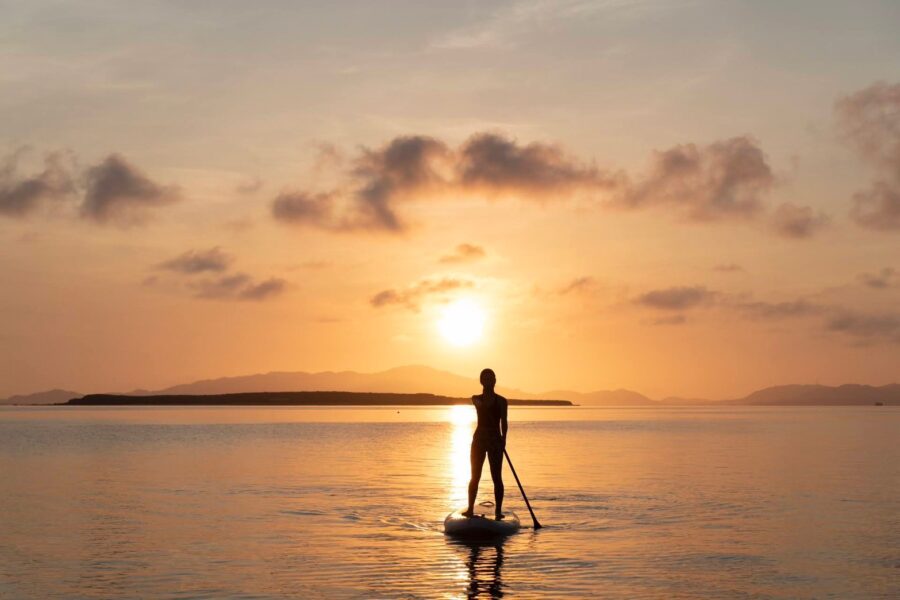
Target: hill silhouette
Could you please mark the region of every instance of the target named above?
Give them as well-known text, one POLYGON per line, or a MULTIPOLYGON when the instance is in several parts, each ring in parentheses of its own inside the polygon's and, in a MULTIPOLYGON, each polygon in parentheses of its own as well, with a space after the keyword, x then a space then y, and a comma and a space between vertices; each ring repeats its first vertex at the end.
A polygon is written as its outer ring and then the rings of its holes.
POLYGON ((66 390, 56 389, 30 394, 24 394, 11 396, 3 400, 0 400, 0 404, 13 405, 37 405, 56 404, 65 402, 70 399, 82 396, 82 393, 66 390))
MULTIPOLYGON (((275 392, 329 392, 336 391, 360 393, 426 394, 451 398, 467 398, 479 391, 476 374, 465 376, 421 365, 408 365, 373 373, 362 373, 353 371, 297 372, 276 372, 206 379, 155 390, 138 390, 114 395, 137 396, 208 395, 275 392)), ((773 405, 796 406, 831 405, 869 405, 873 404, 900 405, 900 384, 879 386, 849 384, 840 386, 806 385, 784 385, 765 388, 740 398, 719 400, 670 396, 657 401, 635 391, 624 389, 583 392, 568 390, 554 390, 536 394, 513 387, 498 385, 498 392, 509 398, 532 400, 549 398, 563 400, 585 406, 640 406, 645 407, 739 405, 773 405)), ((0 404, 52 404, 83 396, 77 392, 57 389, 39 393, 11 396, 0 404)))
POLYGON ((900 384, 892 384, 878 387, 855 384, 847 384, 835 387, 819 385, 792 385, 774 386, 757 391, 737 400, 726 401, 727 404, 754 405, 847 405, 866 405, 880 402, 886 405, 900 405, 900 384))

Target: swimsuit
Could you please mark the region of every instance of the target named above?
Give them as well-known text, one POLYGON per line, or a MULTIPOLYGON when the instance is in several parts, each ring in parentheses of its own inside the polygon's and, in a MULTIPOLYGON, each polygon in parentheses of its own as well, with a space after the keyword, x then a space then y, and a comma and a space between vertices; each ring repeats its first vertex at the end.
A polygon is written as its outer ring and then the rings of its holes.
POLYGON ((487 454, 493 480, 500 480, 503 456, 503 446, 500 428, 501 420, 506 415, 507 403, 505 398, 495 395, 492 401, 482 401, 481 407, 476 404, 478 422, 473 437, 470 456, 473 472, 480 474, 487 454))

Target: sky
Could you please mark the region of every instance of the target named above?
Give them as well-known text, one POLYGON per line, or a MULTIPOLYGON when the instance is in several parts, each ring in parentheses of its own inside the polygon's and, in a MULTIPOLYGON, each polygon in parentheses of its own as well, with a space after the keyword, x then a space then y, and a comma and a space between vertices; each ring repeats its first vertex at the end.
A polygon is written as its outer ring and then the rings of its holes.
POLYGON ((59 387, 86 393, 158 388, 203 378, 273 371, 378 370, 419 363, 471 376, 491 365, 503 384, 531 391, 631 388, 650 396, 731 398, 774 384, 895 383, 900 361, 900 5, 895 2, 786 2, 587 0, 488 2, 62 2, 0 2, 0 323, 0 396, 59 387))

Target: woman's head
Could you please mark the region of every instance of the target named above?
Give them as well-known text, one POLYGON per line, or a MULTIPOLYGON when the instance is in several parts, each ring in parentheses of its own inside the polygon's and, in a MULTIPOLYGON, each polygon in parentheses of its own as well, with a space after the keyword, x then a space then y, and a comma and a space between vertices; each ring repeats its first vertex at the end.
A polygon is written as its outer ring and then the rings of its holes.
POLYGON ((492 390, 496 382, 496 376, 493 370, 489 368, 486 368, 481 371, 480 376, 480 382, 484 387, 492 390))

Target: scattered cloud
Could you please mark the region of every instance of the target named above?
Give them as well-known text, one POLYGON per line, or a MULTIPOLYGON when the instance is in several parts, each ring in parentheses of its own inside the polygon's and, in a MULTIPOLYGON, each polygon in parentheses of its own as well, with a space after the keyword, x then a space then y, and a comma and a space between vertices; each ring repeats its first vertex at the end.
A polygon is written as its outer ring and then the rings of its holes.
POLYGON ((75 192, 75 185, 70 169, 65 163, 63 154, 57 153, 47 153, 43 159, 43 169, 31 175, 20 175, 19 164, 27 149, 21 148, 0 161, 0 216, 13 217, 23 217, 33 213, 45 202, 65 199, 75 192))
MULTIPOLYGON (((474 134, 455 148, 436 138, 418 135, 397 137, 377 149, 362 148, 348 163, 339 184, 325 191, 300 190, 284 191, 271 204, 273 218, 285 223, 309 226, 336 232, 369 231, 400 233, 408 226, 399 209, 400 203, 434 197, 456 197, 517 198, 541 202, 588 198, 600 206, 632 210, 668 206, 688 220, 702 222, 752 218, 765 210, 764 197, 777 181, 759 144, 750 136, 740 136, 703 145, 683 144, 654 154, 648 174, 634 178, 622 171, 604 169, 566 153, 559 145, 540 142, 523 143, 499 133, 482 132, 474 134)), ((791 232, 810 233, 820 222, 814 218, 805 225, 794 223, 791 232)))
POLYGON ((897 175, 900 168, 900 84, 888 84, 884 82, 876 82, 868 87, 840 99, 836 103, 836 109, 840 131, 844 138, 852 144, 867 161, 897 175))
POLYGON ((180 200, 180 188, 157 184, 119 154, 111 154, 99 164, 82 171, 76 168, 76 160, 71 153, 59 152, 47 153, 43 159, 43 169, 30 175, 20 174, 19 164, 27 149, 21 148, 0 161, 0 216, 23 217, 35 212, 50 201, 71 201, 81 195, 79 213, 81 217, 99 223, 114 222, 123 225, 134 225, 146 222, 151 209, 180 200))
POLYGON ((845 334, 865 343, 884 341, 895 343, 900 343, 900 315, 894 314, 866 314, 845 310, 840 310, 826 321, 826 330, 845 334))
POLYGON ((310 225, 334 231, 374 231, 399 232, 406 228, 396 211, 396 204, 412 196, 439 189, 444 181, 439 165, 448 155, 449 151, 444 143, 428 136, 405 136, 396 138, 381 148, 374 150, 363 148, 348 173, 350 193, 338 191, 314 194, 303 192, 285 193, 276 198, 272 208, 274 218, 288 223, 310 225))
POLYGON ((702 147, 694 144, 683 144, 654 154, 649 174, 629 185, 614 203, 625 208, 635 209, 651 206, 671 206, 689 220, 705 222, 733 218, 747 218, 755 216, 764 209, 762 198, 775 184, 775 178, 764 154, 754 139, 744 136, 715 142, 702 147))
POLYGON ((398 305, 414 311, 420 310, 422 302, 428 297, 441 296, 454 291, 474 287, 474 283, 468 280, 452 278, 444 278, 437 280, 425 279, 403 289, 389 289, 380 292, 371 297, 369 301, 372 306, 377 308, 392 305, 398 305))
POLYGON ((717 272, 728 273, 734 273, 745 272, 745 270, 740 264, 734 263, 726 263, 722 264, 714 265, 713 270, 717 272))
POLYGON ((195 282, 190 286, 196 291, 196 297, 206 299, 214 299, 233 298, 238 296, 242 290, 246 289, 253 284, 250 277, 243 273, 237 273, 223 276, 215 279, 208 279, 195 282))
POLYGON ((565 154, 559 146, 537 142, 523 145, 512 139, 493 133, 481 133, 473 136, 463 144, 458 153, 457 174, 458 185, 464 189, 493 196, 514 195, 527 198, 544 200, 570 196, 581 191, 611 190, 623 183, 619 176, 601 171, 596 166, 581 164, 575 159, 565 154))
POLYGON ((802 239, 810 237, 829 224, 830 220, 828 216, 822 212, 815 212, 811 206, 800 206, 790 203, 782 203, 774 212, 772 216, 772 223, 776 232, 785 237, 796 239, 802 239))
POLYGON ((87 188, 80 210, 82 216, 99 223, 115 222, 128 225, 143 223, 147 219, 148 210, 176 202, 180 196, 178 187, 158 185, 118 154, 112 154, 99 164, 88 169, 86 173, 87 188))
POLYGON ((680 311, 711 303, 715 300, 718 294, 701 286, 682 286, 650 291, 640 295, 633 300, 634 303, 647 307, 662 310, 680 311))
MULTIPOLYGON (((260 281, 243 272, 228 273, 235 258, 217 246, 204 250, 190 250, 156 265, 157 271, 171 271, 179 277, 173 281, 181 290, 183 285, 193 292, 194 297, 202 299, 259 301, 276 297, 287 290, 288 282, 282 279, 273 277, 260 281), (200 275, 218 275, 211 278, 199 278, 200 275)), ((156 275, 152 275, 143 281, 144 286, 156 286, 167 282, 156 275)))
POLYGON ((257 283, 252 277, 244 273, 236 273, 212 279, 207 279, 194 282, 189 286, 195 291, 195 297, 203 299, 228 300, 259 301, 270 299, 284 292, 288 284, 284 279, 273 278, 257 283))
POLYGON ((678 325, 685 324, 687 320, 684 314, 680 314, 670 316, 658 318, 649 321, 649 324, 658 326, 673 325, 678 325))
POLYGON ((868 273, 859 274, 858 278, 861 283, 869 287, 876 289, 886 289, 893 286, 900 278, 900 276, 894 268, 882 268, 879 272, 874 274, 868 273))
POLYGON ((486 253, 483 247, 477 245, 466 243, 462 243, 457 246, 452 253, 442 256, 439 260, 440 263, 447 264, 456 264, 476 261, 485 257, 486 253))
POLYGON ((432 137, 418 135, 397 137, 376 150, 362 148, 345 173, 344 184, 326 192, 286 191, 276 197, 272 205, 273 218, 286 223, 312 226, 336 232, 363 231, 403 232, 408 226, 397 211, 401 202, 443 195, 481 195, 493 198, 513 196, 536 200, 565 199, 582 192, 614 189, 621 184, 620 178, 579 162, 565 154, 558 146, 541 143, 520 144, 515 140, 495 133, 477 133, 455 149, 432 137))
POLYGON ((284 279, 278 278, 270 278, 266 280, 258 283, 250 283, 241 290, 238 295, 238 299, 258 301, 265 300, 278 295, 285 291, 287 283, 284 279))
POLYGON ((272 214, 276 219, 286 223, 309 225, 332 229, 337 229, 334 223, 333 207, 334 199, 333 194, 309 194, 301 192, 284 192, 275 199, 272 205, 272 214))
MULTIPOLYGON (((676 325, 685 323, 687 319, 681 311, 701 307, 707 307, 733 311, 746 319, 774 321, 815 318, 825 331, 840 334, 860 344, 869 344, 881 342, 900 343, 900 313, 865 313, 842 306, 824 305, 804 299, 776 302, 748 300, 744 297, 711 291, 701 286, 684 286, 651 291, 634 298, 633 303, 664 311, 675 311, 679 313, 644 322, 653 325, 676 325)), ((894 271, 886 268, 887 276, 894 277, 894 271)))
POLYGON ((835 106, 840 133, 875 170, 877 178, 868 189, 859 191, 853 195, 853 206, 850 213, 852 219, 860 226, 879 231, 900 231, 900 84, 876 83, 838 100, 835 106))
POLYGON ((203 251, 190 250, 174 258, 159 264, 158 268, 186 274, 195 274, 205 272, 222 272, 228 269, 233 260, 231 256, 225 253, 217 246, 203 251))
POLYGON ((870 189, 857 192, 853 197, 853 206, 850 213, 853 220, 858 224, 869 229, 888 232, 895 231, 900 231, 900 183, 894 182, 879 181, 874 183, 870 189))
POLYGON ((827 309, 823 306, 801 299, 792 301, 778 302, 753 301, 732 303, 733 307, 751 318, 758 319, 779 319, 810 316, 823 314, 827 309))
POLYGON ((559 295, 577 294, 581 294, 590 292, 594 290, 597 284, 595 278, 588 276, 582 276, 584 277, 575 278, 559 290, 559 295))

